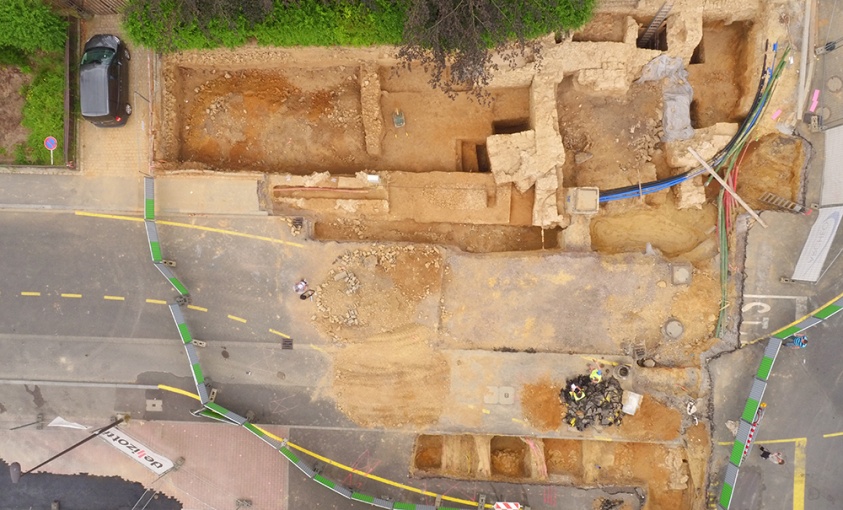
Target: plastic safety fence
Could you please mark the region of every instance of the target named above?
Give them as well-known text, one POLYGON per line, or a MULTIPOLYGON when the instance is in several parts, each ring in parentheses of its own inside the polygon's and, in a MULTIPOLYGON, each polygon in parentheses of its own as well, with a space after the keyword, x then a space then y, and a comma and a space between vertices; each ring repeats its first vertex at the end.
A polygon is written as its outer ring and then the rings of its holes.
POLYGON ((156 225, 154 219, 154 179, 150 177, 144 177, 144 221, 152 260, 156 268, 174 288, 177 291, 183 296, 189 295, 189 291, 164 262, 156 225))
POLYGON ((770 337, 757 370, 742 414, 740 419, 736 436, 729 458, 723 484, 718 502, 718 508, 722 510, 728 510, 731 503, 741 464, 751 450, 754 441, 758 418, 764 393, 776 359, 780 351, 783 341, 820 323, 843 310, 843 294, 840 294, 831 301, 800 319, 774 332, 770 337))
MULTIPOLYGON (((318 473, 288 448, 286 440, 278 441, 240 415, 210 400, 208 389, 193 339, 179 304, 172 303, 168 305, 183 344, 191 369, 198 396, 203 408, 192 412, 191 414, 242 427, 277 450, 309 478, 348 499, 366 503, 379 508, 402 510, 437 510, 435 506, 392 501, 354 491, 318 473)), ((161 249, 154 220, 154 179, 145 176, 144 183, 144 218, 153 264, 183 297, 189 295, 188 289, 177 279, 172 271, 163 262, 161 249)), ((463 510, 458 508, 439 506, 438 510, 463 510)))

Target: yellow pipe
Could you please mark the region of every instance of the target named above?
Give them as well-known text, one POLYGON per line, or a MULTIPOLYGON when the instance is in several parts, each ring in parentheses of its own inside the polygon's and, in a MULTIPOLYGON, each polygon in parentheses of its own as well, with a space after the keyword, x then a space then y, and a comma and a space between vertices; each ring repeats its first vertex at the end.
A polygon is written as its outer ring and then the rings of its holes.
MULTIPOLYGON (((307 449, 269 432, 255 424, 255 427, 263 433, 279 442, 285 442, 288 446, 316 459, 351 473, 355 474, 401 489, 432 497, 438 497, 439 494, 403 484, 361 471, 352 467, 345 465, 311 451, 307 449)), ((157 388, 167 391, 169 391, 200 400, 199 396, 192 393, 181 389, 165 385, 159 384, 157 388)), ((441 495, 442 500, 458 503, 469 506, 476 506, 478 502, 453 497, 445 495, 441 495)), ((486 503, 485 508, 492 508, 494 505, 486 503)))

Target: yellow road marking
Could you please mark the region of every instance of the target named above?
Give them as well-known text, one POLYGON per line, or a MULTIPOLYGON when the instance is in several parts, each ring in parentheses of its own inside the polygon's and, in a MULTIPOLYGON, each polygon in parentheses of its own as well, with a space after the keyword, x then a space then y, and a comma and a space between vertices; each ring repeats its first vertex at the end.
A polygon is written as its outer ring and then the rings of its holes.
POLYGON ((511 418, 511 421, 517 423, 521 424, 525 424, 526 423, 522 420, 517 418, 511 418))
MULTIPOLYGON (((305 248, 303 244, 285 241, 278 239, 235 231, 229 230, 177 222, 157 220, 156 223, 160 225, 166 225, 205 231, 252 239, 301 248, 305 248)), ((143 218, 87 212, 83 211, 75 211, 76 215, 81 216, 128 221, 143 222, 143 218)))
POLYGON ((167 302, 163 300, 151 299, 145 299, 146 303, 155 304, 160 304, 165 305, 168 303, 167 302))
POLYGON ((248 320, 235 316, 228 314, 230 315, 227 315, 228 318, 242 323, 246 323, 247 321, 248 320))
POLYGON ((80 294, 65 293, 61 293, 60 296, 64 298, 82 298, 82 295, 80 294))
POLYGON ((796 441, 794 457, 794 472, 793 495, 793 506, 794 510, 804 510, 805 494, 806 464, 806 450, 807 438, 801 438, 796 441))
POLYGON ((197 395, 188 391, 178 388, 166 385, 158 384, 158 388, 163 390, 170 391, 176 393, 193 398, 197 400, 201 401, 200 397, 197 395))
POLYGON ((843 436, 843 432, 837 432, 839 433, 835 433, 825 434, 821 437, 826 438, 830 438, 834 437, 843 436))
POLYGON ((21 292, 21 296, 39 296, 42 294, 39 292, 33 292, 23 291, 25 292, 21 292))
POLYGON ((309 346, 315 350, 322 352, 325 352, 324 349, 321 348, 313 344, 309 344, 311 345, 309 346))
POLYGON ((187 307, 192 310, 206 312, 209 310, 206 308, 193 305, 188 305, 187 307))
POLYGON ((289 339, 291 338, 287 335, 278 331, 273 329, 269 329, 269 332, 287 339, 289 339))
POLYGON ((806 441, 806 438, 791 438, 789 439, 770 440, 760 441, 755 441, 756 444, 770 444, 791 443, 797 443, 800 441, 806 441))
POLYGON ((490 414, 491 412, 490 410, 483 408, 482 411, 483 414, 490 414))
POLYGON ((116 296, 106 295, 102 298, 104 298, 104 300, 123 301, 125 301, 125 297, 120 296, 116 296))
MULTIPOLYGON (((345 465, 316 453, 276 435, 254 424, 255 428, 265 435, 290 447, 325 463, 337 467, 350 473, 356 474, 369 479, 409 491, 431 497, 439 497, 439 494, 400 483, 345 465)), ((188 396, 199 401, 199 396, 181 389, 159 384, 158 388, 188 396)), ((441 499, 473 507, 476 506, 476 502, 445 495, 441 495, 441 499)), ((492 504, 486 503, 484 508, 492 508, 492 504)))

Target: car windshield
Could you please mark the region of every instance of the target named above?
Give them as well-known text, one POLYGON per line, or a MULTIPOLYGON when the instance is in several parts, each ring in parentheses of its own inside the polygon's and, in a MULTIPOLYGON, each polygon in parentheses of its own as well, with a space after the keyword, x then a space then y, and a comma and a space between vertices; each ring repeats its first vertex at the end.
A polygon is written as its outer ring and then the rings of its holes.
POLYGON ((108 64, 115 55, 115 51, 108 48, 92 48, 83 54, 81 65, 92 63, 108 64))

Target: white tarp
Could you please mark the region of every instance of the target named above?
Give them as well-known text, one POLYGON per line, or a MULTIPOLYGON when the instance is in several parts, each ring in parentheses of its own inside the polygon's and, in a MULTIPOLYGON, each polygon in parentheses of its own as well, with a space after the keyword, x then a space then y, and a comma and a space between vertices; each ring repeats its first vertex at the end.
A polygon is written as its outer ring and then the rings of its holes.
POLYGON ((99 437, 119 450, 157 474, 161 475, 173 468, 173 462, 159 454, 153 452, 143 445, 115 427, 102 433, 99 437))
POLYGON ((830 129, 825 132, 825 156, 820 205, 827 206, 843 205, 843 125, 835 128, 830 129))
POLYGON ((818 217, 811 229, 808 239, 805 244, 795 267, 792 278, 794 280, 812 282, 816 282, 821 275, 823 267, 843 216, 843 206, 821 208, 818 212, 818 217))
POLYGON ((90 427, 73 422, 68 421, 60 417, 57 417, 49 423, 48 426, 55 427, 63 427, 84 430, 86 430, 90 427))

